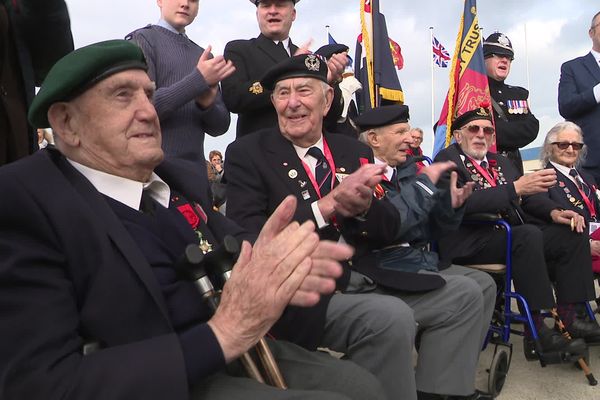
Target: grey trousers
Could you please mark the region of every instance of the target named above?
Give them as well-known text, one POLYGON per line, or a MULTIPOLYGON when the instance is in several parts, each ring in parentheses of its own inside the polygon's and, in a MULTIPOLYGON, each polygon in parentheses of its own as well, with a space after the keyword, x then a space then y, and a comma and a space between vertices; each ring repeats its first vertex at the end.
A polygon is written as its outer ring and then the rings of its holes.
MULTIPOLYGON (((491 293, 495 294, 495 285, 492 279, 484 273, 474 274, 481 284, 471 277, 451 274, 462 272, 455 269, 443 275, 447 283, 444 287, 427 293, 401 293, 377 288, 377 293, 355 294, 334 294, 327 311, 327 320, 322 345, 336 351, 343 352, 350 359, 371 372, 380 379, 389 399, 416 399, 416 390, 432 393, 455 395, 467 395, 474 392, 474 383, 478 357, 489 320, 484 314, 484 302, 483 285, 489 298, 491 293), (421 339, 416 371, 413 366, 413 348, 417 325, 421 333, 421 339)), ((462 271, 465 275, 470 275, 472 270, 462 271)), ((493 311, 493 300, 490 306, 493 311)))
POLYGON ((359 400, 385 400, 386 396, 378 380, 371 374, 351 361, 339 360, 326 353, 316 352, 311 352, 287 342, 269 340, 268 343, 278 363, 289 389, 283 390, 272 387, 242 376, 241 372, 235 368, 229 368, 231 373, 217 373, 204 380, 193 388, 190 398, 196 400, 290 400, 294 399, 335 400, 346 400, 350 399, 359 400))

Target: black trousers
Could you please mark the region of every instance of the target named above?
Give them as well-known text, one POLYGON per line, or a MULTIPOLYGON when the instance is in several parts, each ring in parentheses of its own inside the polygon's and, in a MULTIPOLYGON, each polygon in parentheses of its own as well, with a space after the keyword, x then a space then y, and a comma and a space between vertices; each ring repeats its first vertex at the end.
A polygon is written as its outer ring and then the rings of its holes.
MULTIPOLYGON (((591 300, 595 297, 592 276, 590 249, 587 235, 571 232, 569 225, 549 224, 538 226, 530 224, 512 226, 512 277, 516 292, 524 296, 533 310, 548 309, 554 307, 553 284, 556 292, 556 302, 560 304, 577 303, 591 300)), ((500 229, 495 229, 486 245, 479 251, 473 255, 455 260, 456 264, 491 263, 506 263, 506 233, 500 229)))

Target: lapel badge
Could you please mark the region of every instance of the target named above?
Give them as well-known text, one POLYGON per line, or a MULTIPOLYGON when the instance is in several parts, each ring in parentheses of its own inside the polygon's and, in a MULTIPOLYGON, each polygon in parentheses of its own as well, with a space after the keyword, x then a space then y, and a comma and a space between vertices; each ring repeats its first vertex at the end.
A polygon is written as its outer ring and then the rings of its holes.
POLYGON ((284 167, 287 167, 288 165, 287 161, 286 163, 285 161, 283 164, 284 167))
POLYGON ((249 89, 249 92, 256 95, 261 94, 263 93, 263 89, 261 84, 257 81, 256 83, 255 81, 249 89))
POLYGON ((304 188, 305 187, 307 182, 302 180, 299 180, 298 182, 301 188, 304 188))
POLYGON ((340 172, 345 173, 346 171, 347 170, 343 167, 339 167, 341 168, 337 168, 336 171, 336 172, 340 172))
POLYGON ((307 200, 310 199, 310 194, 308 190, 305 190, 301 192, 301 193, 303 200, 307 200))
POLYGON ((295 179, 298 175, 298 173, 295 169, 291 169, 288 173, 288 175, 291 179, 295 179))

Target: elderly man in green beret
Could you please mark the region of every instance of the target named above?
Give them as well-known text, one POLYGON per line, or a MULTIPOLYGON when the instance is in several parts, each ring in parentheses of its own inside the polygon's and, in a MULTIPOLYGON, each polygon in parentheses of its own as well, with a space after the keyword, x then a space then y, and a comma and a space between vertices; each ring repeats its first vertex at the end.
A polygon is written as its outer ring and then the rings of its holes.
POLYGON ((57 148, 51 147, 0 169, 0 190, 4 193, 0 207, 0 355, 0 399, 294 399, 384 399, 381 387, 373 376, 350 362, 307 351, 282 341, 269 343, 290 390, 282 390, 244 377, 237 359, 262 338, 288 305, 309 306, 334 289, 334 279, 342 273, 338 260, 350 257, 353 251, 346 246, 318 240, 313 223, 290 223, 297 201, 287 197, 261 231, 253 246, 244 242, 230 278, 225 285, 217 309, 212 316, 194 282, 183 280, 173 267, 192 243, 207 252, 228 234, 240 239, 253 236, 211 209, 205 186, 187 184, 186 175, 198 172, 163 160, 160 125, 152 101, 155 87, 147 75, 145 61, 140 49, 130 42, 117 40, 94 44, 74 51, 54 65, 28 114, 33 125, 53 128, 57 148))

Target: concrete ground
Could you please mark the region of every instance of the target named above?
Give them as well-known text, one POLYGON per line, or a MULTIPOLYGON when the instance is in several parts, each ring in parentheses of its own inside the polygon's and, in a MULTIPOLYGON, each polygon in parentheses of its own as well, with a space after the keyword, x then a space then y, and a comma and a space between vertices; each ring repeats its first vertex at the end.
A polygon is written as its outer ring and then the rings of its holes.
MULTIPOLYGON (((509 371, 503 388, 497 400, 600 400, 600 386, 590 386, 582 371, 576 368, 573 363, 548 365, 542 369, 538 361, 526 361, 523 353, 522 338, 512 334, 510 341, 513 345, 513 355, 509 371)), ((477 387, 482 390, 487 390, 489 374, 485 371, 489 368, 493 352, 493 346, 489 346, 480 356, 480 366, 477 377, 477 387)), ((596 379, 600 380, 600 346, 590 347, 590 368, 596 379)))

